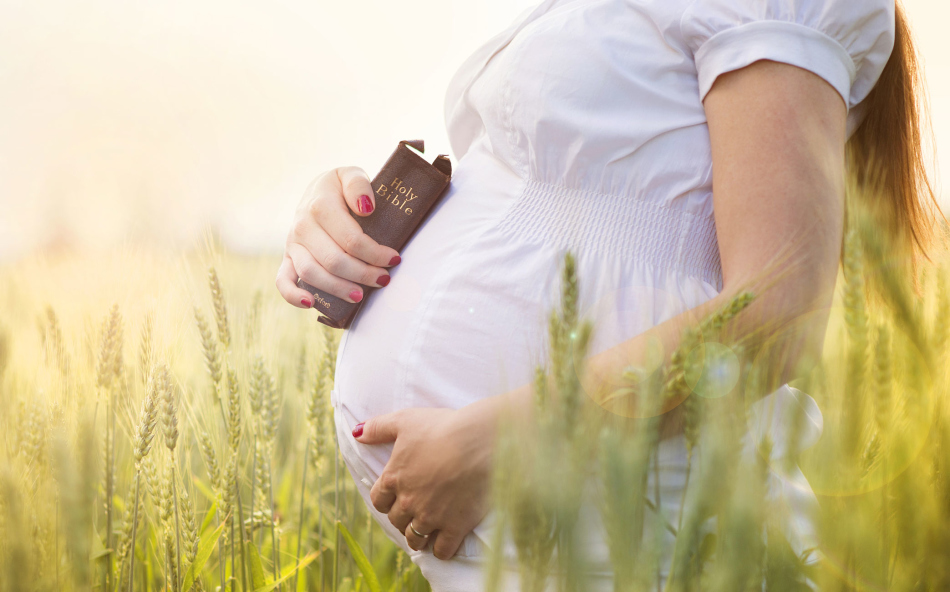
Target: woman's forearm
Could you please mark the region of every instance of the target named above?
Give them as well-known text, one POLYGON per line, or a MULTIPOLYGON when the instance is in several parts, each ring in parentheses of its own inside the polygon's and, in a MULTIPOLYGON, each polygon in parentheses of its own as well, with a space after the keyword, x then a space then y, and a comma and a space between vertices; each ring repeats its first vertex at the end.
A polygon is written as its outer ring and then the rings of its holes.
MULTIPOLYGON (((742 343, 747 354, 752 354, 766 343, 771 351, 779 352, 781 368, 771 377, 773 384, 764 386, 774 388, 792 379, 797 362, 805 356, 819 356, 831 293, 812 277, 806 264, 784 269, 785 277, 769 281, 731 285, 709 300, 661 323, 638 335, 586 358, 580 378, 582 389, 591 401, 612 412, 627 416, 635 415, 631 393, 617 397, 618 392, 631 392, 637 385, 632 379, 624 378, 624 370, 632 365, 651 373, 669 365, 673 352, 679 347, 686 329, 697 326, 704 318, 729 305, 732 300, 744 291, 753 292, 753 301, 730 325, 728 344, 742 343)), ((473 415, 494 425, 502 418, 515 424, 517 429, 529 429, 534 407, 533 385, 529 384, 498 396, 485 399, 468 406, 473 415)), ((682 428, 678 407, 666 412, 661 421, 661 435, 666 437, 680 433, 682 428)), ((752 396, 765 396, 769 390, 752 396)))
MULTIPOLYGON (((612 347, 586 358, 580 379, 582 389, 591 401, 607 409, 617 409, 628 404, 630 400, 611 398, 611 394, 622 388, 636 386, 630 381, 622 378, 625 369, 630 365, 650 371, 657 369, 659 365, 668 363, 673 352, 680 344, 684 330, 728 303, 734 294, 724 291, 707 301, 612 347)), ((529 429, 534 410, 534 389, 532 383, 497 396, 484 399, 470 405, 466 408, 474 418, 485 420, 494 425, 502 421, 510 422, 518 430, 529 429)), ((663 418, 662 429, 664 437, 681 432, 678 412, 674 409, 663 418)))

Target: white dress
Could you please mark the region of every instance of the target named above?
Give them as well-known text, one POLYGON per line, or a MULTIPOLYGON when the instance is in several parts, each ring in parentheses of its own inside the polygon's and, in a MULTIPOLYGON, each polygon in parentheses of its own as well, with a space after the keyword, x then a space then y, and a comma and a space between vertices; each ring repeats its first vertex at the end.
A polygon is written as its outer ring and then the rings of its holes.
MULTIPOLYGON (((893 47, 895 0, 546 0, 522 15, 465 61, 447 89, 445 115, 456 166, 450 189, 402 253, 389 286, 373 293, 340 342, 332 398, 342 454, 365 500, 391 453, 392 445, 369 446, 356 443, 350 432, 355 423, 410 406, 458 408, 531 382, 534 367, 545 359, 546 317, 558 300, 560 263, 567 248, 575 253, 580 284, 580 310, 596 324, 591 354, 602 351, 717 295, 722 281, 713 210, 710 144, 702 100, 718 75, 766 58, 814 71, 836 89, 849 108, 848 133, 860 122, 860 104, 877 81, 893 47)), ((373 511, 383 529, 412 556, 436 591, 478 590, 491 516, 468 536, 454 559, 440 562, 429 551, 413 552, 385 516, 373 511)), ((815 542, 809 515, 817 501, 801 472, 774 470, 771 492, 786 510, 789 541, 801 553, 815 542)), ((781 431, 783 410, 789 405, 803 405, 810 420, 800 446, 810 446, 821 434, 821 415, 810 396, 785 386, 758 404, 761 420, 755 429, 781 431)), ((681 438, 665 443, 660 460, 662 505, 676 511, 686 454, 681 438)), ((514 577, 504 589, 517 589, 514 577)))

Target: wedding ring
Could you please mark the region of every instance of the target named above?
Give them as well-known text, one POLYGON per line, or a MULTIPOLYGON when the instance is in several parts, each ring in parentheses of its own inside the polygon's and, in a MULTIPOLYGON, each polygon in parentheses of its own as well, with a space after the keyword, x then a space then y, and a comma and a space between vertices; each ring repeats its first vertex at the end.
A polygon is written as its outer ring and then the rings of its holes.
POLYGON ((417 531, 413 526, 412 521, 410 521, 409 526, 410 530, 417 536, 425 539, 429 538, 430 534, 423 534, 417 531))

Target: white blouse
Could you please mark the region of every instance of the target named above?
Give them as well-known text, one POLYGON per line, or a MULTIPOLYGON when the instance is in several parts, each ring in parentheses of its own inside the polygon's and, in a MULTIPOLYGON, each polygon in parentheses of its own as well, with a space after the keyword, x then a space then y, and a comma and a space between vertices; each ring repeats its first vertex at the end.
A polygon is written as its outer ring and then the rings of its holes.
MULTIPOLYGON (((392 446, 363 446, 348 436, 351 426, 374 416, 409 407, 458 407, 530 383, 534 367, 545 360, 546 318, 558 301, 560 264, 567 249, 577 256, 581 312, 596 323, 591 353, 602 351, 715 296, 723 287, 712 201, 712 162, 703 99, 718 75, 766 58, 811 70, 834 87, 849 108, 848 134, 860 123, 860 104, 878 79, 894 44, 894 0, 546 0, 523 14, 463 63, 446 91, 445 117, 457 167, 449 190, 401 254, 404 262, 392 270, 392 283, 372 295, 340 342, 333 396, 344 457, 357 480, 372 483, 385 466, 392 446)), ((806 407, 811 422, 801 445, 813 443, 821 432, 821 415, 809 396, 785 387, 762 402, 778 409, 786 402, 806 407)), ((791 507, 802 509, 814 497, 800 473, 780 477, 793 482, 791 507)), ((477 553, 477 546, 467 540, 461 556, 477 553)))

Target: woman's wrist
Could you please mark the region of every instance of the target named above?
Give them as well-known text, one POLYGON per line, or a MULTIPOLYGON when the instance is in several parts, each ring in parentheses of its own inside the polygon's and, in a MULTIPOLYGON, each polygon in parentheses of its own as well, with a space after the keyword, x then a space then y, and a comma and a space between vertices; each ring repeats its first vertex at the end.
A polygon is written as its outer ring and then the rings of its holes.
POLYGON ((492 437, 502 421, 509 422, 523 426, 528 424, 533 416, 533 385, 527 384, 513 390, 477 401, 463 408, 467 415, 474 420, 492 426, 492 437))
POLYGON ((481 399, 458 410, 458 418, 464 430, 475 436, 468 441, 478 442, 479 449, 468 451, 475 456, 484 456, 487 463, 491 463, 499 429, 512 429, 521 432, 531 429, 533 416, 533 390, 531 385, 525 385, 511 391, 481 399))

